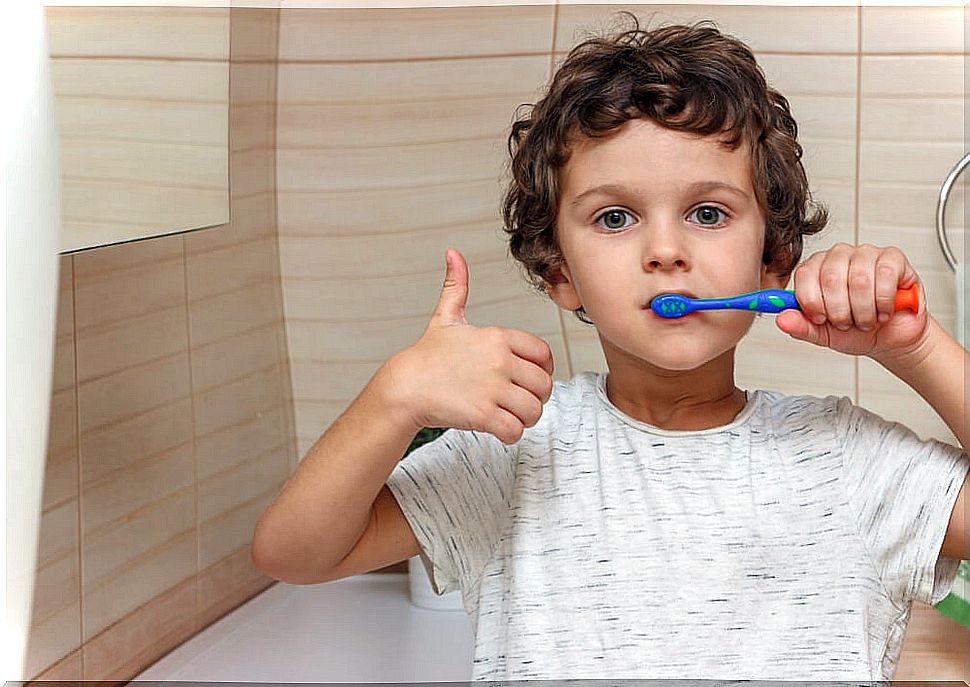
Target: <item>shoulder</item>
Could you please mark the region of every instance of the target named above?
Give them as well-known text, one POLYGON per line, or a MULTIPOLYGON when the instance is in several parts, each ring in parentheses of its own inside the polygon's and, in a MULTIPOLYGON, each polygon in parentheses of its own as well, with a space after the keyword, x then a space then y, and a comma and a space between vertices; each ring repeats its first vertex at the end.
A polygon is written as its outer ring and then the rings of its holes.
POLYGON ((831 429, 855 407, 847 396, 832 395, 820 396, 808 394, 791 394, 775 390, 758 389, 759 397, 758 416, 761 421, 775 428, 780 435, 796 431, 831 429))

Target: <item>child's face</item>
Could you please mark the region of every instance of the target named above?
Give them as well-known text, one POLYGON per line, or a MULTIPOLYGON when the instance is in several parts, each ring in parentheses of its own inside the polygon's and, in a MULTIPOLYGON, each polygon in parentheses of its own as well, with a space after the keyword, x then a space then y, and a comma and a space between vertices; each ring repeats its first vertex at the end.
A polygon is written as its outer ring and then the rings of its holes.
POLYGON ((654 315, 648 306, 655 295, 682 289, 699 298, 732 296, 762 288, 784 288, 784 283, 761 265, 764 237, 764 218, 755 198, 746 146, 729 151, 714 139, 668 130, 645 118, 627 121, 612 137, 584 140, 572 147, 570 159, 560 174, 562 192, 558 214, 558 241, 566 261, 562 272, 567 281, 550 287, 551 298, 562 307, 572 311, 581 305, 595 323, 611 370, 616 362, 645 362, 667 370, 692 370, 733 348, 749 329, 755 315, 744 311, 700 311, 681 318, 665 319, 654 315), (738 190, 702 186, 707 182, 721 182, 738 190), (588 192, 608 184, 615 187, 588 192))

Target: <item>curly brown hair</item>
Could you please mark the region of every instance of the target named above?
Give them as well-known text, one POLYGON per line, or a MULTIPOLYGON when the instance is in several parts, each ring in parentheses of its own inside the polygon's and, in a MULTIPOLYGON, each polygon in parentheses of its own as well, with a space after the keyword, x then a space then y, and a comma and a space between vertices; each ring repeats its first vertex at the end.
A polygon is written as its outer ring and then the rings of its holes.
MULTIPOLYGON (((734 150, 744 142, 750 149, 755 195, 766 219, 763 264, 782 277, 788 278, 801 258, 804 236, 820 232, 829 220, 826 206, 812 201, 797 135, 797 127, 786 98, 769 86, 751 50, 740 40, 720 32, 713 20, 701 20, 692 25, 674 25, 642 30, 635 14, 622 12, 633 20, 633 28, 608 36, 596 36, 573 47, 556 71, 544 95, 537 103, 518 106, 532 108, 513 123, 508 141, 511 177, 502 199, 502 213, 511 255, 524 267, 527 280, 541 293, 547 294, 547 284, 562 282, 561 266, 564 260, 556 238, 556 221, 560 196, 559 172, 569 159, 571 142, 576 136, 607 137, 628 120, 646 117, 667 128, 703 135, 719 135, 727 149, 734 150)), ((574 311, 580 321, 593 325, 582 307, 574 311)))

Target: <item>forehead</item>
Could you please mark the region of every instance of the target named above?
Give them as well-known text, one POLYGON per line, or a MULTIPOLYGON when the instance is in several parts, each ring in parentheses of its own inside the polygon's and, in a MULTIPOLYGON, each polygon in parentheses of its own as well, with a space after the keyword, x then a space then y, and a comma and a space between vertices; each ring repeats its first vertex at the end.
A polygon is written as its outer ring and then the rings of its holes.
POLYGON ((570 139, 568 160, 559 173, 564 195, 576 195, 592 184, 611 181, 654 187, 670 187, 690 185, 700 181, 718 181, 737 186, 747 191, 752 191, 751 156, 747 146, 743 143, 732 150, 724 144, 724 135, 704 136, 663 127, 648 119, 642 118, 627 121, 615 131, 603 137, 575 136, 570 139))

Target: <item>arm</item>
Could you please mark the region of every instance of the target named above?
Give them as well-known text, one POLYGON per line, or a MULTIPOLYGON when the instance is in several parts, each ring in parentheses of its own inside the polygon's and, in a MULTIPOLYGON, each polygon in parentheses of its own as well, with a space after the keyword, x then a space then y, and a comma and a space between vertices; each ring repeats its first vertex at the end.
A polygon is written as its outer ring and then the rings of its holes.
POLYGON ((956 437, 962 447, 966 447, 966 441, 970 420, 967 416, 965 391, 967 372, 970 368, 970 353, 942 328, 930 314, 927 335, 920 347, 899 357, 873 358, 890 372, 906 383, 930 404, 956 437))
POLYGON ((353 402, 310 449, 275 499, 258 520, 253 537, 252 558, 257 568, 277 579, 296 584, 317 583, 403 560, 416 552, 416 542, 392 496, 381 489, 418 430, 389 394, 383 366, 353 402), (368 542, 359 553, 368 555, 350 555, 359 541, 368 542))
MULTIPOLYGON (((815 253, 795 270, 795 290, 802 312, 787 310, 776 318, 777 325, 792 337, 853 355, 867 355, 905 382, 930 404, 956 437, 961 447, 965 447, 968 432, 965 396, 968 354, 929 314, 925 306, 925 292, 920 289, 924 305, 911 315, 894 317, 896 290, 919 283, 918 275, 904 254, 897 247, 880 248, 869 244, 853 245, 838 243, 829 249, 815 253)), ((955 559, 970 558, 970 546, 967 542, 964 509, 968 486, 965 480, 956 500, 941 551, 942 556, 955 559)))
POLYGON ((251 554, 254 565, 274 578, 295 583, 315 583, 359 573, 408 558, 419 552, 419 545, 393 495, 384 485, 413 438, 423 426, 486 431, 506 443, 518 442, 525 428, 538 422, 552 389, 553 359, 548 343, 526 332, 495 327, 480 328, 467 324, 464 314, 468 291, 468 270, 462 254, 450 250, 446 252, 447 271, 438 305, 421 339, 388 359, 349 407, 317 441, 256 524, 251 554))
MULTIPOLYGON (((930 316, 928 332, 924 345, 902 357, 876 360, 888 370, 905 382, 930 404, 957 438, 961 446, 965 447, 970 423, 966 413, 966 390, 967 372, 970 368, 970 354, 930 316)), ((940 556, 957 560, 970 558, 970 545, 966 520, 966 498, 970 477, 961 488, 954 506, 940 552, 940 556)))

